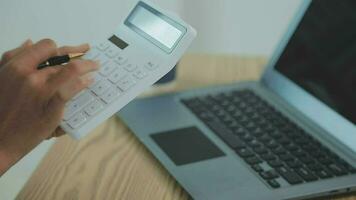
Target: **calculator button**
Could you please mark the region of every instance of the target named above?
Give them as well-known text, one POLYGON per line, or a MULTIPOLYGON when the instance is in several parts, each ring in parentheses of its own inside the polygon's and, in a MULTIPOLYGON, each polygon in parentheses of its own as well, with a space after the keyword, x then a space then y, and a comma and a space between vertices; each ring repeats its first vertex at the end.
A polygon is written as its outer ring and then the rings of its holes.
POLYGON ((103 43, 99 43, 97 46, 97 47, 100 51, 104 51, 109 48, 109 43, 107 42, 101 42, 103 43))
POLYGON ((93 83, 90 87, 94 86, 96 84, 100 81, 101 81, 103 77, 98 73, 94 73, 93 75, 93 79, 94 79, 93 83))
POLYGON ((108 78, 112 83, 116 83, 125 76, 127 75, 126 73, 121 70, 118 69, 116 70, 112 73, 110 75, 108 78))
POLYGON ((93 60, 94 59, 100 55, 100 51, 99 53, 96 49, 93 49, 89 50, 89 51, 85 53, 84 58, 85 59, 93 60))
MULTIPOLYGON (((74 96, 74 97, 70 100, 73 101, 77 99, 87 91, 84 90, 80 92, 74 96)), ((69 105, 69 104, 68 103, 68 105, 69 105)))
POLYGON ((107 76, 112 72, 118 67, 115 63, 111 62, 106 63, 104 66, 102 66, 99 72, 101 75, 106 76, 107 76))
POLYGON ((114 60, 117 64, 122 65, 126 63, 128 59, 124 56, 120 55, 119 55, 114 59, 116 60, 114 60))
POLYGON ((145 66, 147 69, 152 71, 156 69, 157 67, 158 69, 158 65, 157 65, 152 62, 148 62, 145 66))
POLYGON ((134 76, 138 79, 142 79, 146 77, 147 75, 147 74, 143 69, 139 69, 137 70, 133 73, 133 77, 134 76))
POLYGON ((127 90, 136 84, 136 82, 132 77, 128 75, 129 76, 126 76, 122 79, 118 81, 117 85, 122 91, 126 91, 127 90))
POLYGON ((84 109, 87 114, 91 116, 95 115, 97 113, 104 108, 103 104, 98 100, 95 100, 92 102, 84 109))
POLYGON ((105 64, 109 62, 108 58, 103 54, 100 54, 99 56, 94 59, 99 61, 101 67, 105 65, 105 64))
POLYGON ((94 96, 88 91, 86 91, 76 99, 68 104, 65 111, 64 116, 64 120, 68 120, 70 118, 76 113, 91 102, 93 99, 94 101, 94 96))
POLYGON ((133 64, 128 64, 124 67, 126 71, 127 70, 129 72, 133 72, 137 67, 137 65, 133 64))
POLYGON ((89 87, 89 88, 93 88, 98 82, 102 80, 103 77, 98 73, 96 72, 92 72, 93 82, 89 87))
POLYGON ((117 96, 118 98, 119 92, 119 90, 115 87, 111 87, 107 92, 100 96, 104 102, 106 102, 108 104, 114 101, 117 96))
POLYGON ((118 54, 117 49, 114 49, 112 46, 110 49, 109 47, 106 51, 105 55, 110 58, 113 58, 117 56, 118 54))
POLYGON ((75 115, 71 118, 69 119, 67 123, 69 124, 69 126, 73 128, 74 129, 75 129, 82 125, 87 119, 84 113, 81 112, 75 115))
POLYGON ((106 92, 110 87, 111 86, 111 82, 110 84, 107 80, 103 80, 101 81, 97 84, 95 85, 91 88, 94 93, 99 96, 106 92))

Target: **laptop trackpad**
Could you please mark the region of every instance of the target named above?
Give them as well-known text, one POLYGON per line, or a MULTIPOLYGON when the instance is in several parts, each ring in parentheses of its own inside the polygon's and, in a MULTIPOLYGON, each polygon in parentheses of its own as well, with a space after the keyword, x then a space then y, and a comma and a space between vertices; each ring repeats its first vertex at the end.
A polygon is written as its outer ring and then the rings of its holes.
POLYGON ((197 162, 214 158, 220 157, 225 155, 222 151, 203 134, 200 130, 195 127, 186 128, 159 133, 153 134, 151 136, 156 143, 176 165, 183 165, 197 162))

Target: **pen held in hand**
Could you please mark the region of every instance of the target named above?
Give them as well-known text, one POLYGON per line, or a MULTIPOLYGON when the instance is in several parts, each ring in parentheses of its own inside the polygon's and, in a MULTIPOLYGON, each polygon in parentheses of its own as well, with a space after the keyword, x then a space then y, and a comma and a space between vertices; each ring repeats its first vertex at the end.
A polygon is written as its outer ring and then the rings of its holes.
POLYGON ((61 56, 57 56, 49 58, 48 60, 38 65, 37 69, 41 69, 52 66, 61 65, 67 63, 72 59, 81 57, 82 56, 86 54, 84 53, 74 53, 70 54, 61 56))

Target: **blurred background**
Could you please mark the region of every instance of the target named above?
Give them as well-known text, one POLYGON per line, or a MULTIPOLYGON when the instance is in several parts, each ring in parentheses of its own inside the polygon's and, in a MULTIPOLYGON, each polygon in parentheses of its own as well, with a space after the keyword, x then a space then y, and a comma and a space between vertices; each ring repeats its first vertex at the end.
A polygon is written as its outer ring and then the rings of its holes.
MULTIPOLYGON (((197 53, 240 54, 269 56, 283 33, 302 0, 218 0, 152 0, 163 7, 178 13, 184 19, 195 27, 199 31, 199 36, 189 51, 197 53)), ((0 53, 19 44, 29 37, 36 41, 45 37, 51 37, 60 44, 74 44, 93 41, 104 37, 113 32, 128 13, 129 9, 135 4, 136 0, 55 0, 0 0, 0 28, 1 32, 0 43, 0 53)))
MULTIPOLYGON (((152 0, 162 7, 173 11, 197 29, 199 33, 198 37, 188 51, 190 53, 224 54, 270 56, 302 0, 182 0, 152 0)), ((60 45, 71 45, 103 39, 115 31, 137 1, 132 0, 25 0, 0 0, 0 54, 17 46, 30 37, 34 41, 44 38, 52 38, 60 45)), ((13 199, 52 144, 53 139, 42 144, 23 159, 3 176, 0 180, 0 199, 13 199)))

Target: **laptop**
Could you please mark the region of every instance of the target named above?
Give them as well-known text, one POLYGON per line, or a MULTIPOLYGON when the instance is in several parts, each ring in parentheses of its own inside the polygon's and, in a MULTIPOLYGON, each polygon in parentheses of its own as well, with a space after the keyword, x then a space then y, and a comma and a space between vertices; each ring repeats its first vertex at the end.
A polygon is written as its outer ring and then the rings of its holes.
POLYGON ((136 100, 117 114, 169 172, 194 199, 244 199, 249 200, 272 199, 302 199, 356 191, 356 58, 356 2, 352 0, 304 0, 290 26, 271 59, 260 81, 256 82, 237 82, 232 84, 193 90, 136 100))

